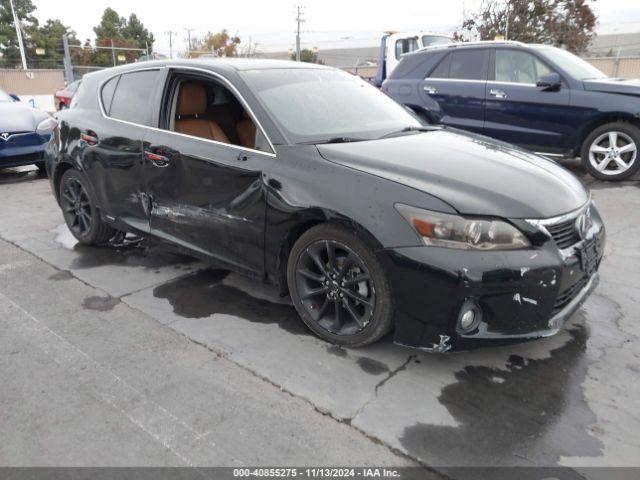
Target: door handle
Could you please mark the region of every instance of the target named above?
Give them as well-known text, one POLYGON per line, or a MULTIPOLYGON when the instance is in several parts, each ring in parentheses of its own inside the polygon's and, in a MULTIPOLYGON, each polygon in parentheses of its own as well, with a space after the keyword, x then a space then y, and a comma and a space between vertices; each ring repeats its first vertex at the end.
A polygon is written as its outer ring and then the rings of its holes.
POLYGON ((168 167, 171 162, 169 158, 163 155, 153 152, 149 150, 145 150, 144 153, 146 158, 155 166, 161 168, 168 167))
POLYGON ((492 96, 499 99, 503 99, 507 98, 507 96, 505 92, 501 90, 495 89, 491 89, 489 93, 492 96))
POLYGON ((81 133, 81 139, 87 143, 88 145, 93 146, 97 145, 99 142, 99 140, 96 133, 91 130, 86 130, 82 132, 81 133))
POLYGON ((426 93, 430 95, 437 94, 438 92, 438 91, 435 87, 429 86, 424 86, 423 89, 426 93))

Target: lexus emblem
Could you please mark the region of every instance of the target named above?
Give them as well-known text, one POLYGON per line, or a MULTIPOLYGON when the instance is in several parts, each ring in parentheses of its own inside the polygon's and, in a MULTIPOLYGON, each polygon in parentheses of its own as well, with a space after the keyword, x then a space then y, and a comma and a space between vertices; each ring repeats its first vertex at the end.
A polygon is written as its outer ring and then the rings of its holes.
POLYGON ((588 209, 577 218, 575 225, 577 231, 581 239, 585 239, 592 224, 591 219, 591 214, 590 209, 588 209))
POLYGON ((0 134, 0 138, 1 138, 6 141, 10 136, 10 134, 6 132, 0 134))

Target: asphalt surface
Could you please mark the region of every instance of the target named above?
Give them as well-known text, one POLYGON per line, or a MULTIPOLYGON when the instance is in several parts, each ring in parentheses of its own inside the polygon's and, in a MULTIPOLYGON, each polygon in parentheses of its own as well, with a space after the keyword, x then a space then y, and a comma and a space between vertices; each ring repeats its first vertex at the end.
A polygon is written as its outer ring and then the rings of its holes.
POLYGON ((200 262, 147 243, 89 249, 74 244, 46 182, 31 171, 0 170, 0 439, 0 465, 24 466, 37 465, 424 465, 437 469, 449 466, 640 466, 640 348, 640 183, 606 184, 583 176, 605 221, 608 237, 599 287, 557 336, 535 342, 447 355, 428 355, 393 345, 390 338, 364 349, 344 349, 330 346, 307 332, 288 300, 279 298, 272 288, 224 271, 207 269, 200 262))

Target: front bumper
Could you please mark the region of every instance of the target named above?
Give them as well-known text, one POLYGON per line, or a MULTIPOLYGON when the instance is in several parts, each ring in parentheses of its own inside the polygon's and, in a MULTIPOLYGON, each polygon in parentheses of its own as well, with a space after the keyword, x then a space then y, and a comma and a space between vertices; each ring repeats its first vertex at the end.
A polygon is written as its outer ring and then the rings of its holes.
POLYGON ((569 317, 576 311, 598 284, 599 278, 597 271, 604 251, 604 228, 598 217, 588 237, 567 250, 560 250, 551 239, 529 250, 485 252, 457 250, 427 246, 397 248, 381 250, 378 254, 389 275, 396 303, 395 333, 394 341, 401 345, 437 352, 468 349, 496 343, 510 343, 550 336, 558 332, 569 317), (478 323, 471 330, 461 331, 458 320, 463 309, 472 304, 481 312, 478 323), (580 260, 581 252, 588 247, 593 247, 593 262, 589 265, 580 260))
POLYGON ((0 168, 7 168, 35 164, 45 161, 45 151, 51 137, 51 135, 39 135, 34 132, 32 133, 20 134, 12 136, 7 140, 0 140, 0 168))

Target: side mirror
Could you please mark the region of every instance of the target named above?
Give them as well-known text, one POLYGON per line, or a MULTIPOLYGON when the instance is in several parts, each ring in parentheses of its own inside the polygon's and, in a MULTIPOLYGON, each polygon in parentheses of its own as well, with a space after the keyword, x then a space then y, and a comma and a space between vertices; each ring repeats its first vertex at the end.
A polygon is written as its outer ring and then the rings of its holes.
POLYGON ((561 79, 559 74, 554 72, 549 73, 539 77, 536 83, 536 86, 546 91, 558 91, 561 87, 561 79))
POLYGON ((14 101, 15 102, 20 102, 21 100, 16 94, 10 93, 9 95, 14 101))

